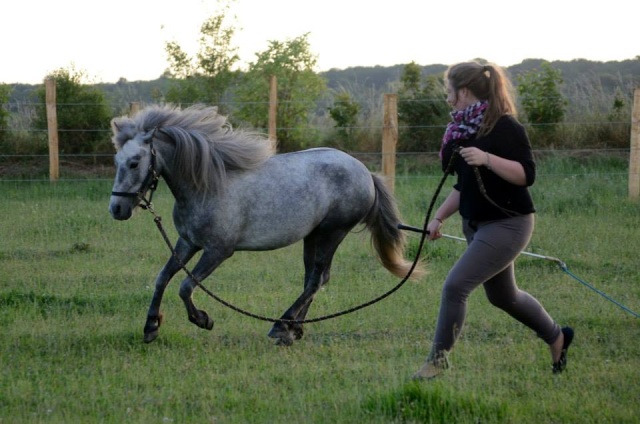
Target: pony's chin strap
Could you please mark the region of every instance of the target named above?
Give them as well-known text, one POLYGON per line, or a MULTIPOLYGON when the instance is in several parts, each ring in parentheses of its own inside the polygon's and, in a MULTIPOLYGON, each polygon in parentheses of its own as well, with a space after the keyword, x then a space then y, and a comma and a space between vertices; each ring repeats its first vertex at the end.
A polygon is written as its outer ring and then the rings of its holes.
POLYGON ((125 197, 138 197, 139 193, 120 192, 112 191, 111 194, 112 196, 125 197))
POLYGON ((142 186, 143 187, 147 186, 147 182, 150 178, 151 181, 147 188, 134 193, 128 192, 122 192, 112 191, 110 195, 121 197, 138 198, 139 202, 138 206, 144 209, 152 208, 152 201, 153 195, 157 187, 159 181, 159 177, 155 171, 155 169, 150 169, 148 176, 142 186), (145 196, 146 192, 150 192, 148 200, 145 196))
POLYGON ((133 197, 138 198, 139 202, 137 206, 139 206, 143 209, 147 209, 152 207, 152 198, 154 193, 157 186, 157 178, 149 188, 150 192, 149 199, 145 198, 145 193, 141 192, 134 193, 124 192, 118 192, 112 191, 111 194, 112 196, 125 197, 133 197))

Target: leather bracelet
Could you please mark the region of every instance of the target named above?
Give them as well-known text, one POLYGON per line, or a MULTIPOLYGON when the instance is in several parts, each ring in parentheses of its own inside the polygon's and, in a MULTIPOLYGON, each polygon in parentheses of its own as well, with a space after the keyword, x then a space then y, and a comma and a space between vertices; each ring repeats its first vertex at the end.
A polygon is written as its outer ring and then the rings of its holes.
POLYGON ((441 219, 437 217, 434 217, 435 220, 439 221, 441 225, 444 224, 444 221, 441 219))
POLYGON ((488 152, 484 152, 486 153, 487 161, 486 165, 485 165, 488 170, 492 170, 490 159, 490 154, 488 152))

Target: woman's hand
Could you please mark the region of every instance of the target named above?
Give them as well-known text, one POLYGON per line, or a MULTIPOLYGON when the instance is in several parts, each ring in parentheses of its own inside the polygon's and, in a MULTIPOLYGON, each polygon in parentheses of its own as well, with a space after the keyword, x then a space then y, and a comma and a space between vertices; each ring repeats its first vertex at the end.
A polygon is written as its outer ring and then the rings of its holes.
POLYGON ((438 239, 442 237, 440 230, 443 224, 443 221, 437 218, 434 218, 434 219, 430 221, 427 227, 428 235, 428 240, 434 240, 438 239))
POLYGON ((465 161, 468 165, 475 166, 488 166, 490 158, 488 153, 475 147, 468 147, 460 149, 460 155, 465 161))
POLYGON ((428 223, 427 228, 428 233, 427 238, 429 240, 435 240, 443 237, 440 231, 444 223, 444 221, 458 210, 460 202, 460 192, 454 188, 449 194, 442 204, 435 213, 433 219, 428 223))
POLYGON ((474 147, 469 147, 460 149, 460 155, 468 165, 478 167, 483 166, 511 184, 522 186, 527 184, 526 176, 523 165, 518 161, 506 159, 489 153, 474 147))

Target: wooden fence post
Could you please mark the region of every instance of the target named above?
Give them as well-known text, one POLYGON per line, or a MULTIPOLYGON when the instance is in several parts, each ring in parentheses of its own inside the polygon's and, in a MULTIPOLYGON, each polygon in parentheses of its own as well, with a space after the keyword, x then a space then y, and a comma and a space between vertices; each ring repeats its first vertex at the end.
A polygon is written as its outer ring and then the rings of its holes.
POLYGON ((59 146, 56 103, 56 83, 55 78, 47 78, 45 82, 45 97, 47 121, 48 133, 49 161, 49 168, 50 181, 57 181, 59 178, 59 146))
POLYGON ((398 140, 397 98, 397 94, 384 94, 384 101, 383 133, 382 148, 382 173, 386 178, 388 186, 392 193, 394 192, 395 184, 396 152, 396 147, 398 140))
POLYGON ((140 103, 138 102, 130 102, 129 105, 129 111, 128 115, 131 119, 133 117, 139 112, 140 108, 140 103))
POLYGON ((270 78, 269 105, 268 119, 269 127, 269 137, 275 142, 277 141, 276 130, 277 108, 277 79, 275 75, 272 75, 270 78))
POLYGON ((631 126, 630 148, 629 163, 629 198, 636 200, 640 197, 640 88, 636 88, 634 91, 634 102, 632 111, 631 126))

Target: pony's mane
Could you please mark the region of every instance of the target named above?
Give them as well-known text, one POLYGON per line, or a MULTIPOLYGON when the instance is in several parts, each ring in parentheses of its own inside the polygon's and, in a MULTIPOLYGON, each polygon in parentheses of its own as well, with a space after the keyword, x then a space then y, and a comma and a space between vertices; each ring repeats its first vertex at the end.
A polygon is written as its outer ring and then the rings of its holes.
POLYGON ((259 134, 233 130, 226 117, 218 114, 216 106, 195 105, 182 110, 178 107, 153 105, 144 109, 132 118, 125 117, 114 119, 112 123, 114 145, 118 150, 128 141, 140 133, 150 134, 153 139, 172 143, 176 146, 173 158, 161 158, 165 161, 172 160, 174 170, 178 178, 186 178, 192 181, 199 192, 218 191, 225 184, 228 170, 254 170, 275 153, 275 145, 269 138, 259 134))

